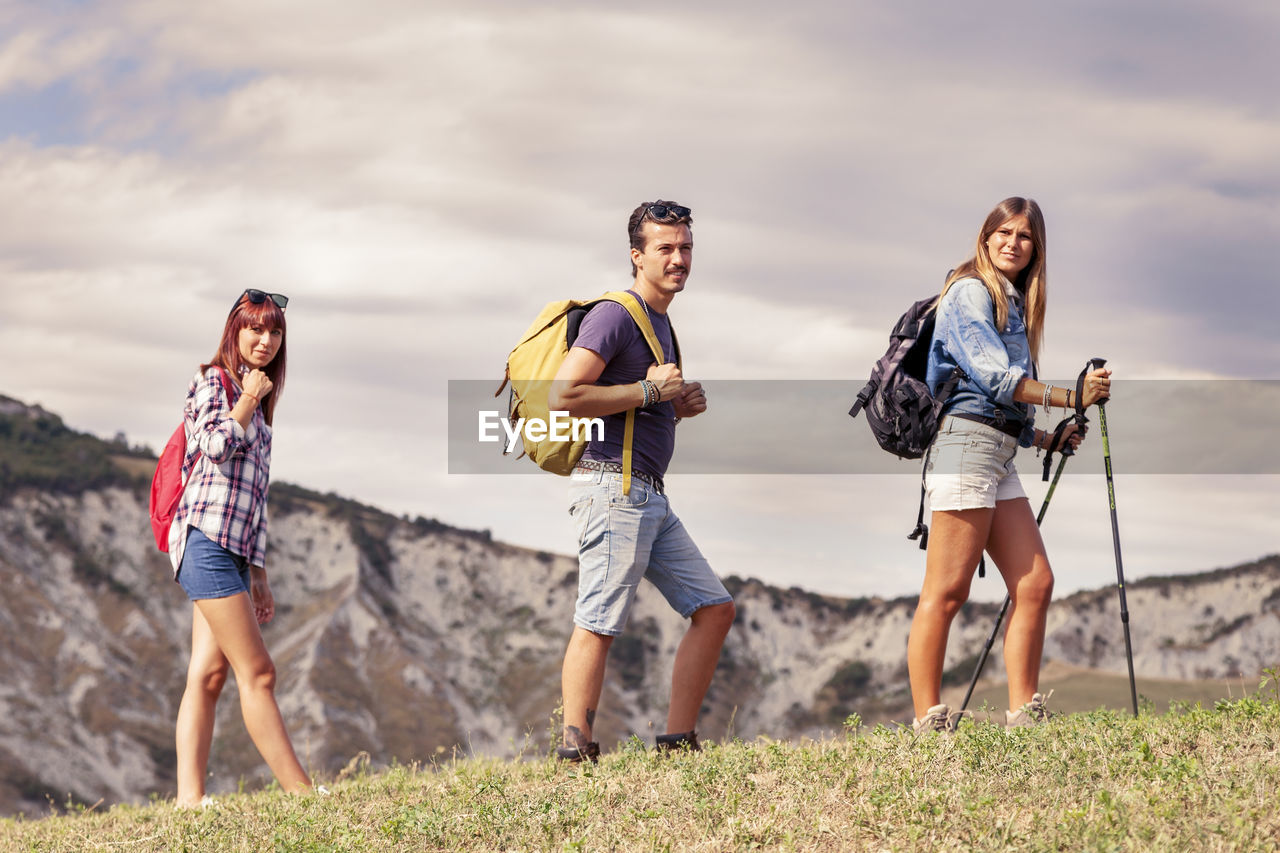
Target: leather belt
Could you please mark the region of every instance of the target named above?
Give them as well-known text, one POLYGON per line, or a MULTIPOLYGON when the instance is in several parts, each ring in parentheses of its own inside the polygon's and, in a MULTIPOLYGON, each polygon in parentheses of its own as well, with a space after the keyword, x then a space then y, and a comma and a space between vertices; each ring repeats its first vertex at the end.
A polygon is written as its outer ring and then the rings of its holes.
MULTIPOLYGON (((588 471, 600 471, 623 474, 623 467, 620 463, 614 462, 591 460, 578 460, 575 470, 588 471)), ((665 494, 663 479, 633 469, 630 476, 645 483, 659 494, 665 494)))
POLYGON ((947 416, 981 423, 991 427, 1015 439, 1020 437, 1024 426, 1022 422, 1004 420, 975 414, 950 412, 947 416))

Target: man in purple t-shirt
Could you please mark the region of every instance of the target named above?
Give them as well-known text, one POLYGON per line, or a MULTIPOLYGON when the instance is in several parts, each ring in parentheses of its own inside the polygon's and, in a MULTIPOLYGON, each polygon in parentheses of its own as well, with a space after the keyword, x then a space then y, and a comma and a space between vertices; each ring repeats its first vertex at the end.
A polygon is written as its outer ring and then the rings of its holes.
POLYGON ((637 324, 620 304, 603 301, 589 312, 550 389, 549 407, 577 418, 604 418, 604 437, 590 443, 570 480, 570 512, 578 534, 580 570, 578 600, 562 673, 564 728, 560 758, 570 761, 597 758, 600 749, 590 736, 602 689, 606 659, 612 640, 622 632, 641 577, 653 583, 677 612, 692 621, 675 657, 666 733, 657 737, 658 749, 699 749, 694 726, 735 612, 732 599, 671 509, 662 482, 674 448, 676 422, 706 411, 706 396, 699 382, 685 382, 677 366, 667 309, 689 275, 693 252, 690 209, 661 200, 637 206, 627 223, 634 283, 631 289, 648 314, 666 358, 658 365, 637 324), (636 409, 630 493, 622 493, 622 437, 626 411, 636 409))

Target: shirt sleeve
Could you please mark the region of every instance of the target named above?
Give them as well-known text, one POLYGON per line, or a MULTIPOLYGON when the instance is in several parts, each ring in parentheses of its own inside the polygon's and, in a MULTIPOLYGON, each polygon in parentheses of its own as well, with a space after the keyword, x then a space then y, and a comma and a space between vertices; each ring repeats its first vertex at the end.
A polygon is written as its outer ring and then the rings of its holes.
POLYGON ((267 544, 268 516, 267 502, 263 500, 261 514, 257 529, 250 559, 250 564, 258 567, 265 568, 265 556, 267 544))
POLYGON ((219 369, 211 366, 204 374, 195 390, 194 407, 194 431, 202 455, 214 464, 222 464, 232 457, 245 442, 245 430, 230 414, 231 407, 225 391, 219 369))
POLYGON ((939 313, 948 350, 962 370, 991 399, 1008 408, 1015 408, 1014 391, 1026 374, 1023 368, 1010 365, 1007 350, 995 326, 993 303, 985 285, 976 280, 963 280, 954 284, 947 294, 948 309, 939 313))
POLYGON ((633 320, 625 307, 614 302, 604 301, 592 308, 580 324, 578 336, 572 346, 585 348, 599 355, 606 363, 611 361, 631 344, 639 332, 633 320))
POLYGON ((1024 425, 1023 429, 1019 436, 1018 441, 1020 447, 1031 447, 1034 440, 1034 434, 1035 430, 1032 416, 1024 425))

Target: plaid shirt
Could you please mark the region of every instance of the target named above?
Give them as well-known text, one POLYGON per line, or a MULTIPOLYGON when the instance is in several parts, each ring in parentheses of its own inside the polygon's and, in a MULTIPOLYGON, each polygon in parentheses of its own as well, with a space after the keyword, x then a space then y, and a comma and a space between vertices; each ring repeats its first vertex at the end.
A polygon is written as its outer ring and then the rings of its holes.
MULTIPOLYGON (((184 422, 187 444, 182 470, 185 487, 169 533, 169 551, 175 576, 180 568, 188 526, 201 530, 212 542, 260 567, 265 565, 267 518, 267 499, 272 433, 260 410, 255 408, 249 428, 245 429, 229 414, 234 403, 229 401, 218 368, 212 366, 202 375, 197 373, 190 383, 184 411, 184 422)), ((236 399, 240 391, 232 386, 236 399)))

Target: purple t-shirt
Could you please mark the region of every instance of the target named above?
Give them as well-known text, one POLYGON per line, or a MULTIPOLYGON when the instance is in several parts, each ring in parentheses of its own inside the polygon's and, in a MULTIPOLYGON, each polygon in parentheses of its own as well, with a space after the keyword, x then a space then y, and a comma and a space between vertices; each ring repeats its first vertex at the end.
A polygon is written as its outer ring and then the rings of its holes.
MULTIPOLYGON (((596 384, 606 386, 635 383, 645 377, 655 358, 641 331, 626 309, 617 303, 605 301, 594 307, 583 320, 573 346, 587 348, 605 360, 606 365, 596 384)), ((667 400, 637 411, 634 428, 632 465, 635 470, 660 478, 664 476, 674 450, 675 416, 673 405, 667 400)), ((625 416, 625 412, 604 417, 605 427, 603 440, 592 440, 584 452, 584 459, 621 463, 625 416)), ((649 311, 651 323, 668 362, 675 362, 670 323, 666 315, 649 311)))

